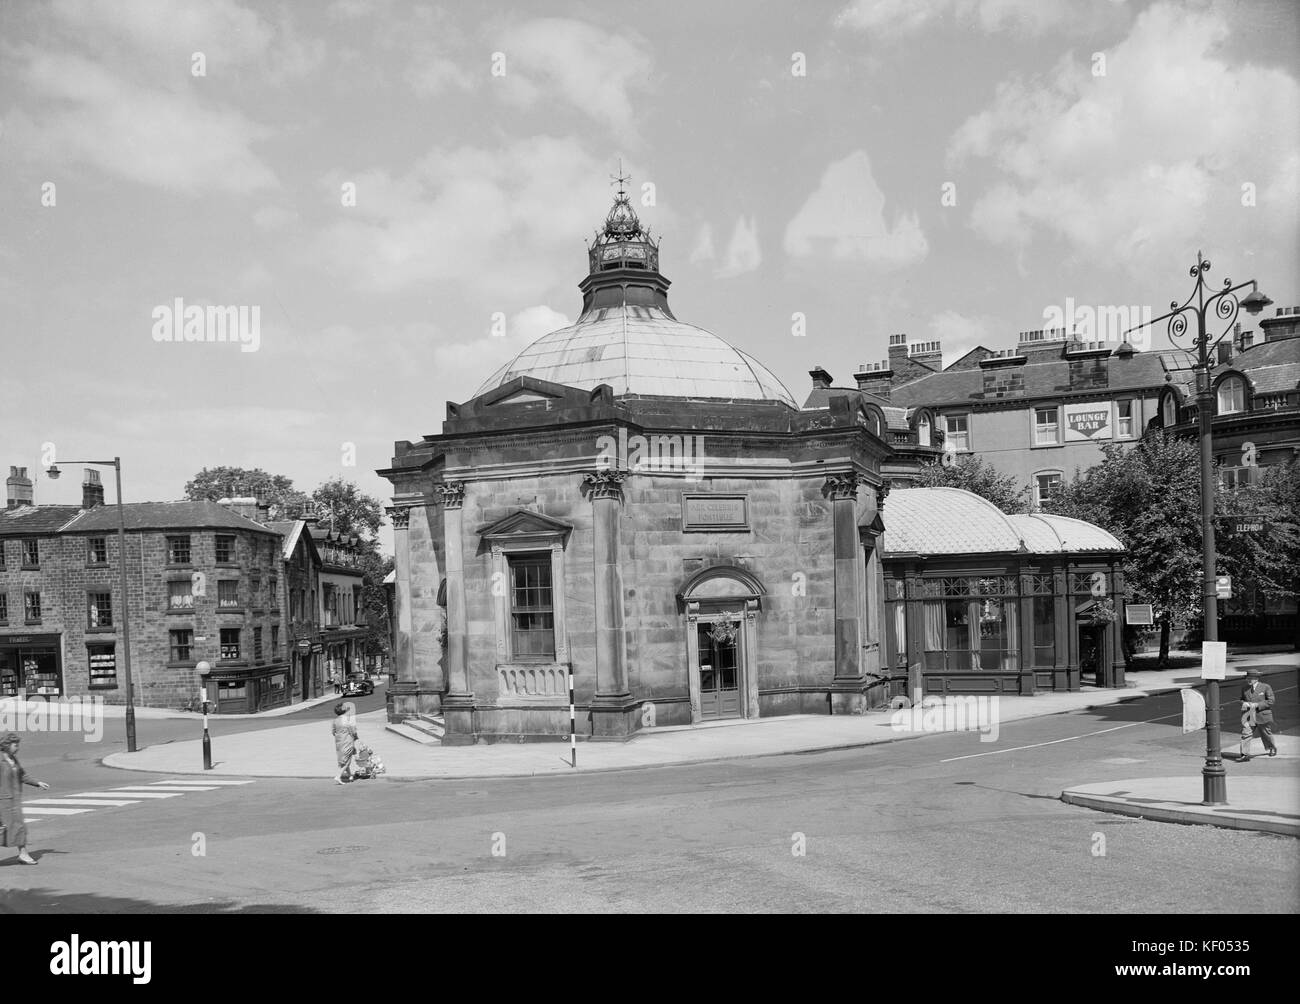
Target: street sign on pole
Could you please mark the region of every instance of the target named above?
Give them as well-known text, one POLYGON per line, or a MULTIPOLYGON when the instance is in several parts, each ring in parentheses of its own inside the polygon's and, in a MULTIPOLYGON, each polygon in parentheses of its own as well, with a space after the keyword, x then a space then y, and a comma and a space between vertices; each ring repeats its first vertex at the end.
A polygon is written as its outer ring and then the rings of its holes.
POLYGON ((1125 604, 1125 622, 1130 625, 1154 625, 1153 604, 1125 604))
POLYGON ((1201 678, 1207 680, 1226 680, 1226 642, 1216 642, 1204 641, 1202 645, 1202 659, 1201 678))
POLYGON ((1222 575, 1216 577, 1215 584, 1215 594, 1218 599, 1228 599, 1232 598, 1232 576, 1222 575))
POLYGON ((1260 534, 1267 533, 1269 529, 1269 522, 1260 514, 1252 515, 1223 516, 1218 518, 1224 525, 1224 530, 1229 533, 1236 534, 1260 534))

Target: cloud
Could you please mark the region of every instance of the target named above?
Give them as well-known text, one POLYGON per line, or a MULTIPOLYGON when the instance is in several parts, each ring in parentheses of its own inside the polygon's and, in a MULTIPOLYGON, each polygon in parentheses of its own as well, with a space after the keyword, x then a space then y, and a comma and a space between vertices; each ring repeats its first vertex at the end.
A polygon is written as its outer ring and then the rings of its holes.
POLYGON ((130 82, 105 67, 75 55, 58 54, 29 46, 19 49, 20 77, 32 92, 49 103, 36 118, 16 110, 7 120, 13 146, 30 158, 48 164, 81 162, 125 179, 188 194, 214 190, 242 194, 277 185, 273 171, 251 150, 253 144, 268 137, 271 131, 232 109, 204 106, 192 95, 153 89, 130 82))
POLYGON ((357 207, 339 210, 339 217, 314 243, 309 255, 361 289, 382 292, 439 282, 453 283, 485 299, 488 313, 509 308, 491 303, 535 299, 560 283, 585 274, 587 263, 579 241, 604 217, 607 206, 601 185, 608 165, 587 155, 575 141, 550 137, 517 139, 496 150, 472 146, 434 150, 401 176, 379 169, 328 177, 323 183, 335 194, 342 179, 356 181, 357 207), (579 197, 561 197, 559 193, 578 193, 579 197))
POLYGON ((271 47, 275 34, 274 29, 256 13, 229 0, 133 0, 129 2, 108 4, 93 0, 55 0, 51 8, 58 19, 87 38, 115 37, 153 55, 174 60, 187 71, 191 52, 202 50, 212 63, 245 63, 262 59, 271 47))
POLYGON ((693 265, 702 265, 714 261, 716 256, 713 243, 712 227, 706 223, 700 227, 688 258, 688 262, 693 265))
POLYGON ((590 117, 610 127, 624 140, 636 137, 631 92, 648 87, 652 61, 647 44, 634 33, 624 29, 610 33, 583 22, 559 18, 539 18, 492 32, 491 42, 505 57, 505 75, 488 80, 507 100, 524 108, 531 107, 544 97, 557 96, 590 117))
POLYGON ((929 322, 930 335, 928 340, 938 340, 942 342, 943 356, 946 364, 952 363, 980 344, 991 348, 990 324, 987 319, 967 317, 953 310, 946 310, 932 316, 929 322))
POLYGON ((922 261, 928 253, 928 244, 915 213, 899 214, 891 227, 886 223, 883 211, 885 199, 873 176, 869 156, 863 151, 857 151, 827 166, 819 185, 786 227, 784 249, 791 257, 804 258, 828 255, 834 260, 865 263, 886 267, 902 267, 922 261))
POLYGON ((742 215, 737 221, 727 248, 723 264, 716 274, 718 278, 730 278, 758 269, 762 259, 755 221, 752 217, 747 221, 742 215))
POLYGON ((952 168, 984 160, 1001 176, 973 205, 969 224, 990 242, 1020 250, 1045 237, 1061 239, 1076 253, 1134 268, 1185 256, 1210 234, 1215 245, 1242 255, 1270 238, 1292 248, 1297 225, 1297 159, 1300 155, 1300 135, 1294 114, 1300 95, 1296 79, 1280 70, 1254 66, 1216 54, 1229 35, 1228 19, 1219 12, 1159 4, 1141 14, 1128 37, 1107 53, 1107 75, 1093 77, 1090 63, 1062 57, 1046 80, 1015 78, 1000 85, 991 106, 966 121, 951 138, 947 157, 952 168), (1255 187, 1257 207, 1243 206, 1245 184, 1255 187), (1188 100, 1190 93, 1214 95, 1211 101, 1188 100))
POLYGON ((1094 30, 1127 15, 1123 13, 1123 0, 967 0, 853 0, 836 18, 836 25, 861 31, 888 41, 894 41, 932 27, 964 30, 978 28, 986 33, 1008 32, 1024 36, 1037 36, 1051 31, 1078 32, 1094 30))

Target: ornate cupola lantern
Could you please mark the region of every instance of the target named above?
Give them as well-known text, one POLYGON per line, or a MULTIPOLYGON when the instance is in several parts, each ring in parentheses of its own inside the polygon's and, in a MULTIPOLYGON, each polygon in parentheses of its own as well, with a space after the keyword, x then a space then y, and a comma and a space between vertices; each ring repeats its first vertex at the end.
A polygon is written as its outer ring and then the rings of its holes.
POLYGON ((648 228, 643 228, 624 188, 629 176, 620 175, 615 178, 619 187, 614 203, 588 249, 589 275, 580 285, 584 297, 583 312, 626 305, 657 307, 672 317, 666 298, 669 281, 659 273, 659 246, 648 228))

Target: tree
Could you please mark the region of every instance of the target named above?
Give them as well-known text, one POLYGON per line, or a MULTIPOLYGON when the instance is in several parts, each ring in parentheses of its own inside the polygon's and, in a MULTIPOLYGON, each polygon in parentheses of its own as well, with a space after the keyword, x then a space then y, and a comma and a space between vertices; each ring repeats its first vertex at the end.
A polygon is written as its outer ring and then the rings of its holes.
POLYGON ((985 498, 1006 513, 1022 513, 1028 510, 1028 487, 1020 484, 1014 476, 1000 476, 993 467, 977 455, 959 459, 956 453, 946 453, 942 461, 922 466, 916 487, 947 487, 963 489, 985 498))
POLYGON ((1265 529, 1239 534, 1231 531, 1229 518, 1216 520, 1216 540, 1219 567, 1216 574, 1232 575, 1235 593, 1253 599, 1261 608, 1266 601, 1296 597, 1300 584, 1300 497, 1300 462, 1292 460, 1284 464, 1257 469, 1258 477, 1254 483, 1231 489, 1220 487, 1215 512, 1225 517, 1257 517, 1263 521, 1265 529))
POLYGON ((1129 595, 1152 603, 1160 632, 1159 666, 1167 666, 1171 625, 1200 614, 1201 604, 1199 573, 1201 562, 1199 455, 1197 444, 1160 435, 1145 439, 1131 449, 1117 443, 1102 444, 1103 462, 1062 483, 1060 492, 1043 506, 1046 511, 1090 521, 1113 533, 1127 548, 1124 570, 1129 595))
POLYGON ((223 498, 253 495, 269 503, 271 520, 285 520, 295 518, 304 506, 312 501, 306 494, 294 488, 292 479, 282 475, 272 475, 260 468, 252 469, 224 466, 203 469, 184 486, 185 499, 196 501, 216 501, 223 498))
POLYGON ((341 477, 337 477, 324 482, 313 492, 312 499, 315 503, 317 515, 323 525, 330 526, 338 533, 358 536, 372 545, 376 545, 376 537, 383 522, 383 502, 365 494, 356 484, 341 477))

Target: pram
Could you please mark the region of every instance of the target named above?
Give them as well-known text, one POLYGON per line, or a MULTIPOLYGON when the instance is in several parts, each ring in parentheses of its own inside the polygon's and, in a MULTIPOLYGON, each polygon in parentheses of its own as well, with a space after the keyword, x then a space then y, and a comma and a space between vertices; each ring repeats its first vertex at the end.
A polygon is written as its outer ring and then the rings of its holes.
POLYGON ((386 768, 381 759, 372 748, 365 745, 358 745, 351 774, 352 779, 371 779, 386 773, 386 768))

